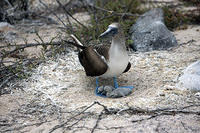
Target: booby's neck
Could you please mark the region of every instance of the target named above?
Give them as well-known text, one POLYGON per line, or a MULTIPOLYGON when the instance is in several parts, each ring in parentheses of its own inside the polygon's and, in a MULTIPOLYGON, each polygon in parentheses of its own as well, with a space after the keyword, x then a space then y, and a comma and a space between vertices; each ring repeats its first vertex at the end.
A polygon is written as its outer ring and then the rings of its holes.
POLYGON ((111 48, 110 46, 109 53, 109 59, 107 63, 108 67, 108 69, 105 74, 102 75, 102 77, 110 77, 117 76, 124 72, 124 71, 126 68, 128 64, 128 60, 129 60, 128 54, 126 50, 125 42, 125 38, 123 34, 119 34, 119 33, 115 35, 112 39, 111 48))
POLYGON ((117 52, 116 55, 119 51, 119 53, 124 52, 122 53, 126 52, 125 39, 124 34, 120 32, 113 37, 112 38, 111 46, 110 51, 111 49, 110 53, 112 50, 112 54, 116 52, 117 52))

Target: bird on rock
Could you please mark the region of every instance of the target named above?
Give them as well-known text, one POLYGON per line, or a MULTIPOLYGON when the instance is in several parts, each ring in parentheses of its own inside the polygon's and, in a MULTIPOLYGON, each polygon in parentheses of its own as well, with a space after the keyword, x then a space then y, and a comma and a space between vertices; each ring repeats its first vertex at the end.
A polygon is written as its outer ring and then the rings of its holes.
POLYGON ((127 86, 119 87, 117 82, 116 77, 123 73, 127 72, 131 67, 131 66, 126 48, 125 42, 125 38, 123 30, 120 24, 118 23, 113 23, 108 26, 108 28, 105 32, 100 35, 100 38, 108 37, 112 37, 112 40, 111 45, 98 45, 84 46, 74 35, 70 35, 76 43, 74 43, 76 47, 80 48, 81 49, 78 54, 78 56, 79 60, 85 71, 87 76, 97 77, 96 78, 96 86, 97 86, 95 91, 96 95, 104 97, 121 97, 131 93, 133 86, 127 86), (99 77, 108 78, 112 77, 114 80, 114 87, 111 86, 109 90, 108 88, 109 86, 105 87, 103 86, 99 87, 98 79, 99 77), (117 92, 116 89, 120 89, 117 92), (124 92, 124 90, 128 90, 126 91, 124 92), (118 93, 120 94, 116 94, 116 92, 118 93))

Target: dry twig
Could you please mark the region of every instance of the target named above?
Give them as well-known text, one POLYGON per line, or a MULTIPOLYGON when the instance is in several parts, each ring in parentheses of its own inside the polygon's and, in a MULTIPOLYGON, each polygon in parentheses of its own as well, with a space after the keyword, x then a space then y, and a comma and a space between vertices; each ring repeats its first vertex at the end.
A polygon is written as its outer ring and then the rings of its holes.
POLYGON ((83 110, 77 114, 71 117, 66 121, 59 125, 57 125, 51 129, 49 133, 51 133, 57 129, 63 127, 65 125, 71 120, 78 116, 86 111, 90 108, 94 106, 96 103, 95 101, 94 103, 87 107, 83 110))
POLYGON ((91 133, 94 133, 95 129, 97 128, 103 114, 103 111, 101 111, 101 112, 98 116, 97 120, 94 127, 92 128, 91 133))
POLYGON ((115 15, 120 16, 128 16, 137 17, 141 15, 138 14, 134 14, 126 12, 128 13, 120 13, 113 11, 105 9, 104 8, 93 5, 89 4, 89 6, 95 9, 105 12, 115 15))
MULTIPOLYGON (((61 3, 59 0, 56 0, 59 5, 60 6, 61 6, 66 13, 68 15, 73 19, 84 28, 88 30, 88 28, 80 22, 75 18, 74 18, 70 12, 66 10, 66 9, 61 3)), ((71 24, 71 26, 72 26, 72 25, 71 24)))
MULTIPOLYGON (((12 54, 20 50, 30 47, 40 46, 43 45, 41 46, 55 45, 61 45, 63 42, 67 44, 72 44, 73 46, 74 43, 70 41, 62 40, 62 41, 47 43, 32 43, 26 44, 12 45, 9 46, 13 46, 18 46, 18 47, 11 51, 6 52, 1 58, 7 57, 7 56, 12 54)), ((9 47, 8 45, 7 47, 9 47)))
MULTIPOLYGON (((182 113, 183 114, 191 114, 200 115, 200 111, 186 111, 183 109, 187 109, 191 107, 199 107, 200 105, 192 105, 186 106, 182 108, 179 109, 175 108, 164 108, 160 109, 150 110, 143 109, 130 107, 126 109, 121 110, 123 109, 112 108, 108 108, 104 105, 97 101, 96 101, 90 105, 75 115, 74 115, 71 117, 66 121, 61 124, 57 125, 51 129, 49 133, 51 133, 55 131, 56 129, 61 128, 68 124, 71 120, 76 118, 76 117, 81 115, 81 114, 85 113, 85 111, 91 108, 95 105, 98 105, 103 107, 103 109, 98 116, 96 122, 94 126, 91 130, 91 133, 93 133, 97 128, 99 123, 102 118, 103 115, 111 115, 116 114, 127 113, 131 115, 135 115, 137 114, 149 116, 148 118, 141 119, 132 121, 133 123, 140 122, 145 120, 149 120, 159 116, 166 115, 174 115, 182 113)), ((66 128, 71 128, 75 125, 79 123, 84 117, 80 117, 76 122, 66 128)), ((121 128, 123 127, 118 127, 121 128)))
POLYGON ((61 22, 66 29, 70 29, 62 20, 58 15, 48 8, 48 6, 40 0, 38 1, 48 10, 61 22))

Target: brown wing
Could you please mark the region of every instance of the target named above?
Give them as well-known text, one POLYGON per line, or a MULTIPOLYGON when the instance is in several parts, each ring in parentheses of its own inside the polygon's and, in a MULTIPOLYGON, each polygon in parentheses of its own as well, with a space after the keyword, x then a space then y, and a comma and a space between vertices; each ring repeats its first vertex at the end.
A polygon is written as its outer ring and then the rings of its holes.
POLYGON ((122 73, 128 72, 128 71, 131 67, 131 66, 130 62, 129 62, 124 72, 122 73))
POLYGON ((95 49, 98 53, 99 54, 102 56, 108 61, 109 57, 109 51, 110 45, 98 45, 94 46, 95 49))
POLYGON ((89 76, 99 76, 103 74, 107 71, 108 67, 105 61, 101 58, 100 53, 98 55, 97 50, 95 52, 95 48, 92 46, 90 46, 84 49, 82 50, 84 51, 79 52, 78 56, 79 58, 79 60, 81 64, 84 68, 86 72, 86 75, 89 76))

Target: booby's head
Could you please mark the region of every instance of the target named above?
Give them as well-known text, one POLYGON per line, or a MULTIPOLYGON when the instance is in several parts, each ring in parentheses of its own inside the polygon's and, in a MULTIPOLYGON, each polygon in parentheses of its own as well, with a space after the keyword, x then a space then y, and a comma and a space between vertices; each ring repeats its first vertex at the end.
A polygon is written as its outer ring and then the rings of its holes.
POLYGON ((105 37, 109 37, 110 36, 114 37, 116 35, 120 32, 120 28, 121 28, 119 23, 113 23, 109 25, 107 30, 99 36, 100 38, 105 37))

